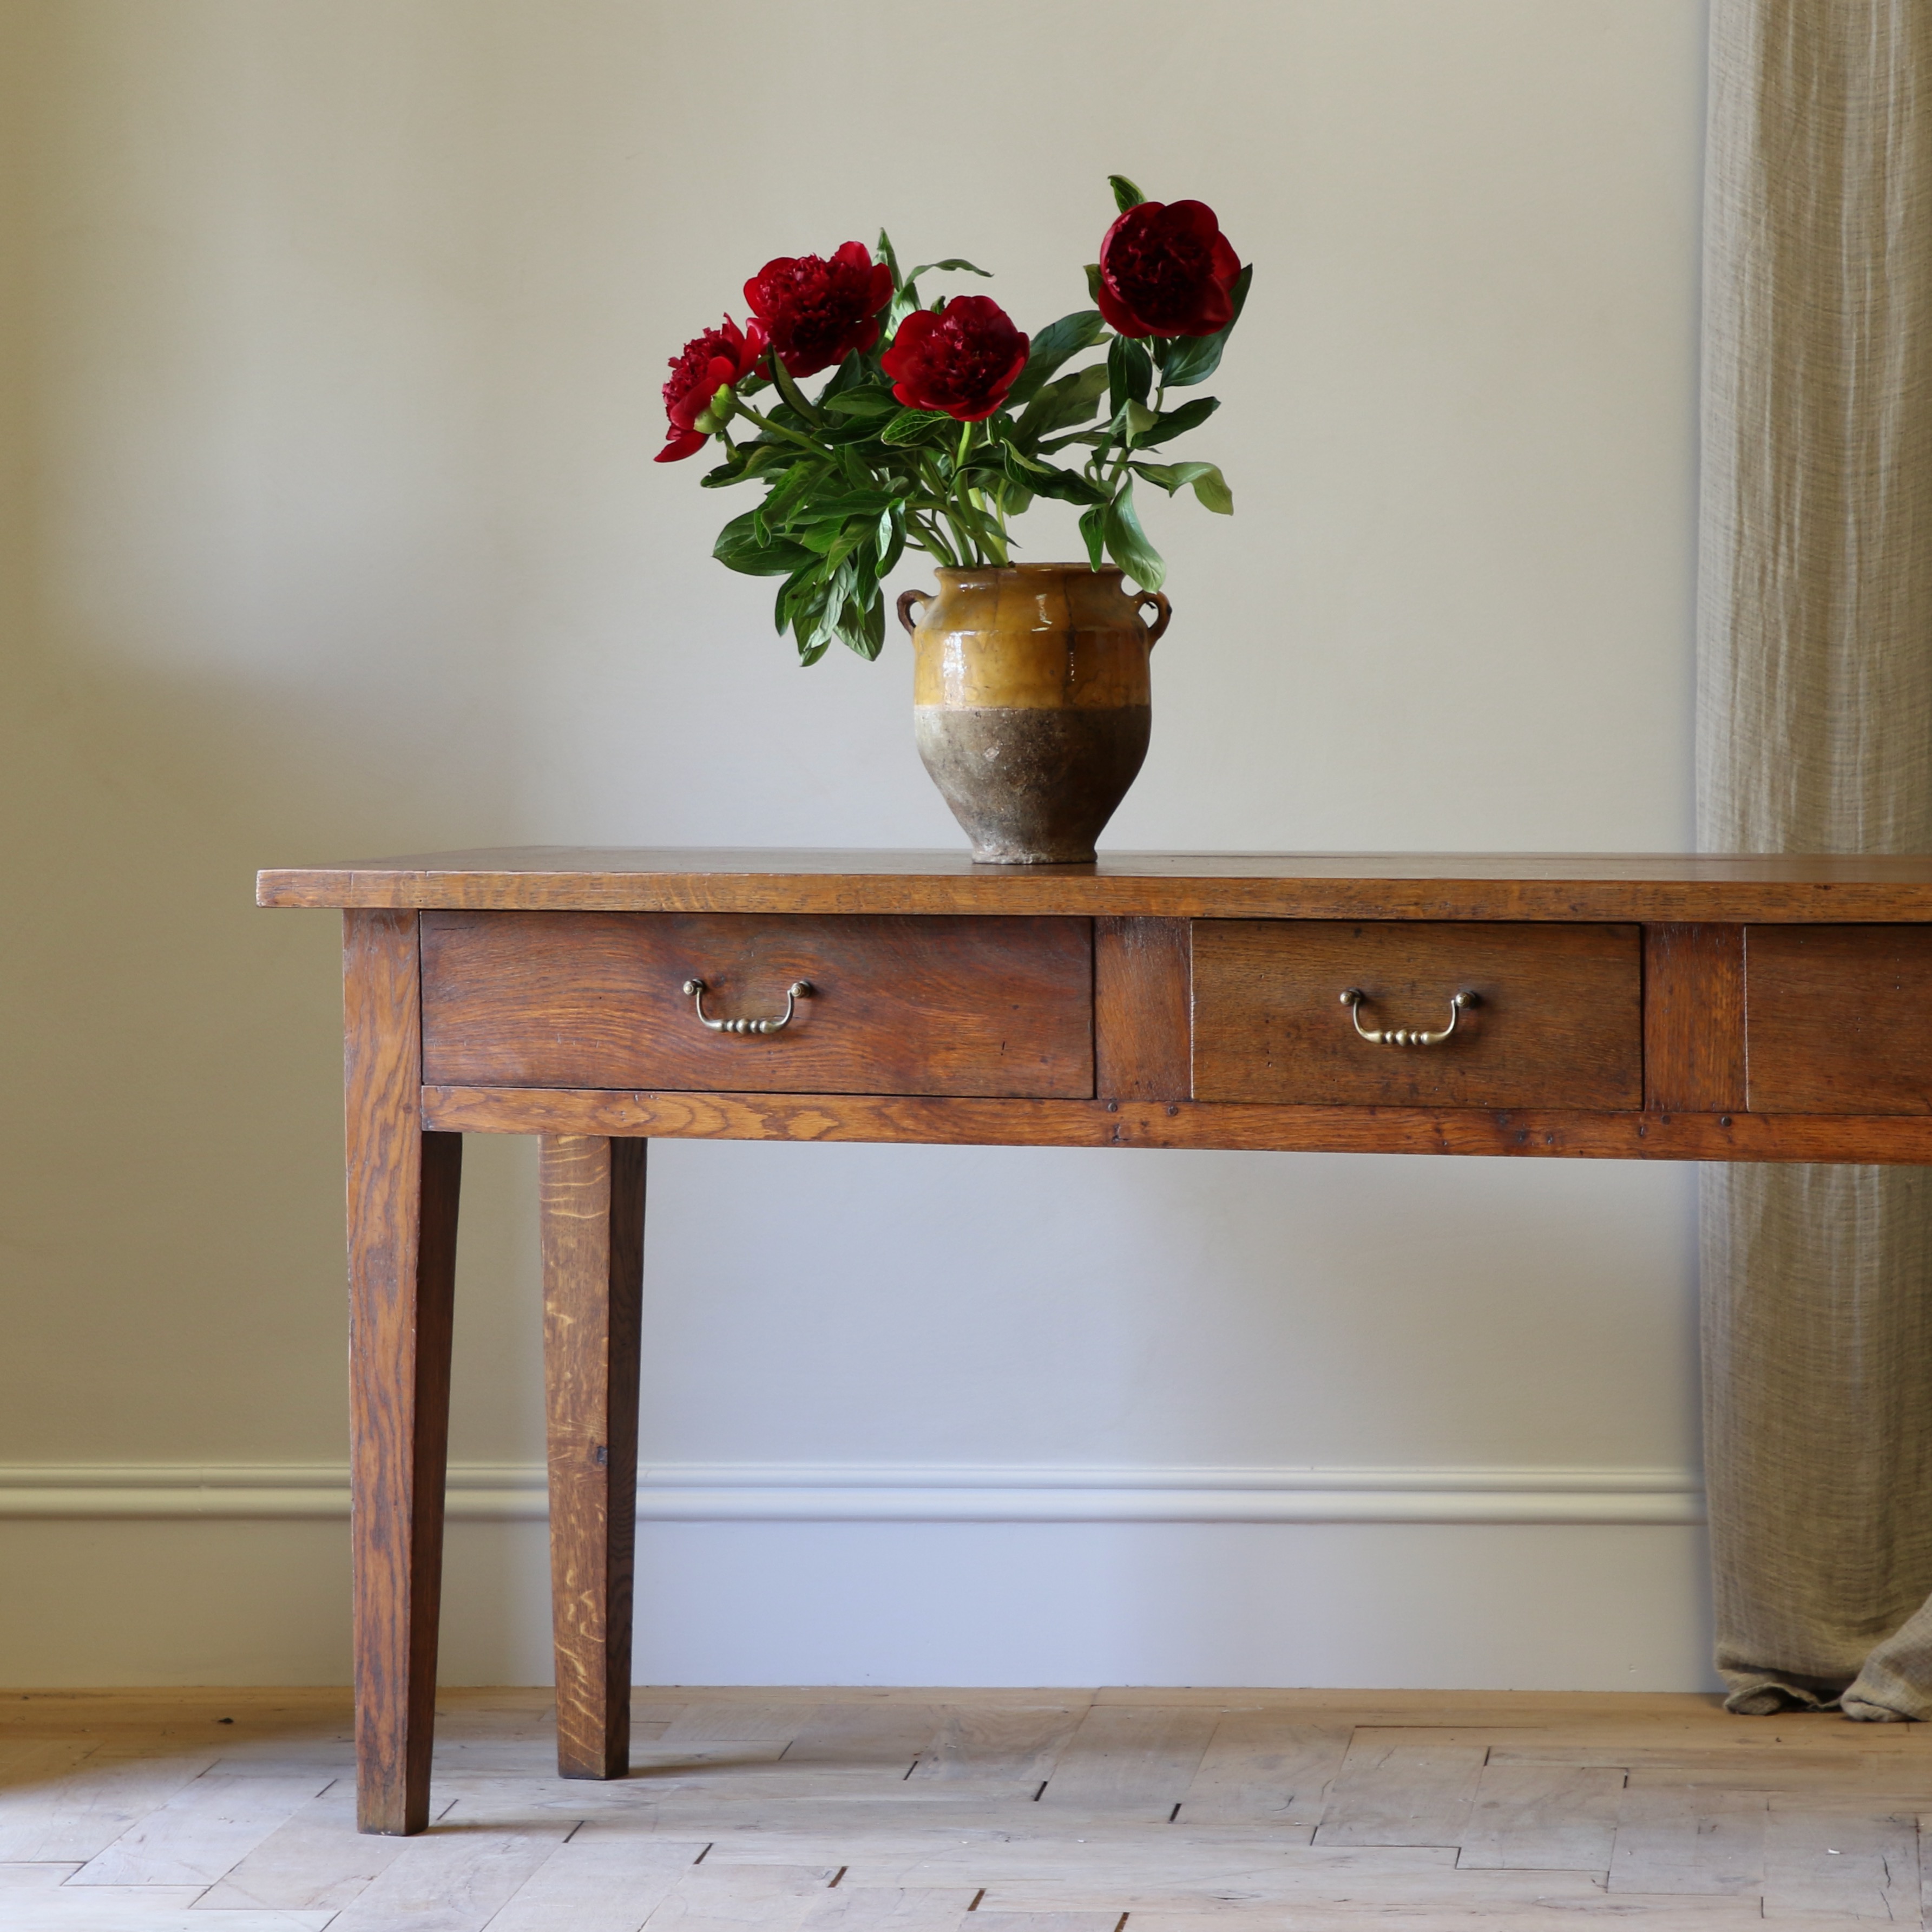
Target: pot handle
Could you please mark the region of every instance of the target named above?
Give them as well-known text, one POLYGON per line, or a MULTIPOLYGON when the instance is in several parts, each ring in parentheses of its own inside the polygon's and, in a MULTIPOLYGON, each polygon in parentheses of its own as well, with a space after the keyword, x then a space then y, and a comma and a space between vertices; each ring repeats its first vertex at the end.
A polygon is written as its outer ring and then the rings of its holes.
POLYGON ((1142 591, 1134 599, 1137 608, 1151 604, 1157 609, 1157 616, 1150 629, 1148 640, 1150 649, 1163 634, 1171 620, 1172 612, 1169 600, 1161 592, 1142 591))
POLYGON ((915 626, 908 608, 914 603, 931 603, 936 594, 914 588, 902 592, 897 601, 896 608, 898 620, 908 635, 914 633, 915 626))

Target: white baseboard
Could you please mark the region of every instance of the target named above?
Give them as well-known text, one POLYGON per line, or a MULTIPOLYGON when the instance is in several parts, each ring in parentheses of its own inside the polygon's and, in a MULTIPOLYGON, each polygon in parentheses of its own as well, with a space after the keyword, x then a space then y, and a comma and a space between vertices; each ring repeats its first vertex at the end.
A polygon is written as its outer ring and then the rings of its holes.
MULTIPOLYGON (((1534 1467, 1369 1468, 658 1464, 640 1471, 639 1516, 645 1520, 674 1522, 1408 1523, 1694 1525, 1705 1520, 1700 1478, 1692 1469, 1534 1467)), ((350 1509, 346 1464, 0 1465, 0 1519, 344 1518, 350 1509)), ((446 1506, 452 1519, 485 1521, 541 1520, 547 1514, 542 1464, 452 1464, 446 1506)))

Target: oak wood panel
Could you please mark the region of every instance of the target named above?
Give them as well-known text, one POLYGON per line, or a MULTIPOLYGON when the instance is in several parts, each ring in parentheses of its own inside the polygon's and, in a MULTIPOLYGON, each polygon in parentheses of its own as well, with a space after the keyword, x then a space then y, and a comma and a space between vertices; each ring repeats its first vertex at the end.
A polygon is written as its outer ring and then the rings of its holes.
POLYGON ((1932 1116, 1788 1116, 1514 1109, 1276 1106, 1246 1103, 1018 1101, 901 1097, 429 1087, 422 1092, 424 1124, 452 1131, 507 1133, 598 1132, 616 1136, 962 1144, 1168 1148, 1631 1159, 1932 1164, 1932 1116))
POLYGON ((1094 1092, 1091 926, 1085 920, 428 913, 423 916, 424 1054, 428 1078, 442 1083, 1083 1097, 1094 1092), (708 1014, 753 1018, 782 1012, 789 984, 802 980, 813 988, 784 1031, 763 1036, 718 1034, 700 1024, 684 982, 704 980, 708 1014))
POLYGON ((1746 1105, 1743 929, 1741 926, 1693 923, 1652 926, 1646 928, 1644 980, 1645 1105, 1654 1111, 1720 1112, 1742 1108, 1746 1105))
POLYGON ((1101 1097, 1160 1100, 1186 1098, 1190 1091, 1190 925, 1179 920, 1102 918, 1096 922, 1094 933, 1096 1091, 1101 1097))
POLYGON ((257 877, 257 902, 266 905, 898 914, 983 913, 1091 916, 1534 920, 1700 922, 1932 920, 1932 856, 1110 854, 1085 866, 974 866, 964 852, 526 848, 414 855, 344 865, 263 870, 257 877))
POLYGON ((1925 1017, 1932 999, 1932 924, 1882 928, 1834 926, 1750 930, 1745 940, 1750 1104, 1753 1109, 1827 1114, 1922 1114, 1932 1110, 1932 1031, 1925 1017))
POLYGON ((422 1130, 420 1109, 418 917, 414 913, 352 910, 344 915, 345 1078, 350 1338, 352 1526, 358 1826, 364 1832, 408 1834, 427 1826, 434 1700, 447 1439, 452 1314, 461 1142, 456 1133, 422 1130))
POLYGON ((546 1135, 540 1143, 541 1235, 558 1769, 563 1777, 608 1778, 624 1776, 628 1766, 646 1141, 546 1135))
POLYGON ((1193 936, 1193 1094, 1202 1100, 1291 1104, 1624 1108, 1641 1100, 1641 973, 1639 932, 1628 926, 1218 921, 1197 922, 1193 936), (1362 1019, 1369 1028, 1444 1028, 1458 991, 1474 991, 1481 1003, 1462 1012, 1453 1038, 1426 1048, 1394 1047, 1364 1041, 1338 995, 1353 986, 1366 993, 1362 1019))

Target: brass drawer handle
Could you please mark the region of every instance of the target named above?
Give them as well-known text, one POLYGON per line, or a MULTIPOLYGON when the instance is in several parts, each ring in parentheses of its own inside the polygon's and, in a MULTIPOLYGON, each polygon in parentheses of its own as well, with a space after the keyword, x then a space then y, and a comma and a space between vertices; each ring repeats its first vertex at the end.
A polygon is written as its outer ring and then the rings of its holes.
POLYGON ((1371 1044, 1414 1048, 1434 1047, 1448 1041, 1455 1033, 1463 1010, 1481 1004, 1478 993, 1468 989, 1456 992, 1451 999, 1449 1024, 1438 1030, 1402 1028, 1367 1028, 1362 1024, 1360 1010, 1368 998, 1362 989, 1352 987, 1340 994, 1340 1003, 1350 1010, 1355 1030, 1362 1040, 1371 1044))
POLYGON ((768 1036, 783 1030, 792 1022, 797 1000, 812 996, 813 989, 810 983, 800 980, 788 987, 784 1012, 776 1018, 727 1019, 706 1016, 702 1000, 707 986, 703 980, 693 978, 683 982, 682 992, 694 999, 696 1016, 702 1024, 712 1031, 741 1036, 768 1036))

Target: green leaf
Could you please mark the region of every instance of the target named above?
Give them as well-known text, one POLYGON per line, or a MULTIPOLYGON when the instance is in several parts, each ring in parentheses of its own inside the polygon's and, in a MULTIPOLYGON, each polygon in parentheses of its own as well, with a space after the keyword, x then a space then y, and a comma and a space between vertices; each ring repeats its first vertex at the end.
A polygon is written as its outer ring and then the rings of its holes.
POLYGON ((892 274, 893 287, 896 290, 902 281, 896 254, 886 232, 882 228, 879 233, 877 247, 878 255, 888 267, 892 274))
POLYGON ((952 428, 951 419, 941 412, 907 408, 887 422, 880 434, 882 442, 896 446, 936 440, 952 428))
POLYGON ((1097 364, 1047 383, 1027 406, 1012 429, 1016 440, 1027 444, 1091 418, 1110 382, 1106 365, 1097 364))
MULTIPOLYGON (((795 380, 787 372, 779 356, 774 352, 766 358, 775 385, 789 410, 793 425, 806 430, 816 426, 818 418, 815 410, 805 398, 795 380)), ((774 411, 775 420, 786 421, 784 415, 774 411)))
POLYGON ((843 359, 820 393, 818 405, 822 410, 831 398, 863 386, 876 386, 878 379, 875 370, 868 366, 864 354, 855 351, 843 359))
POLYGON ((1107 364, 1110 415, 1118 416, 1128 401, 1144 403, 1151 388, 1153 370, 1151 358, 1143 342, 1118 334, 1109 341, 1107 364))
POLYGON ((1126 428, 1130 436, 1138 440, 1144 432, 1152 430, 1159 420, 1158 413, 1146 404, 1130 400, 1126 405, 1124 412, 1126 428))
POLYGON ((783 527, 795 508, 809 495, 836 480, 836 473, 824 463, 808 458, 797 464, 787 472, 754 513, 765 526, 783 527))
POLYGON ((908 283, 915 281, 923 274, 936 272, 968 272, 988 279, 992 278, 992 272, 986 271, 963 259, 950 258, 944 260, 923 265, 914 269, 905 279, 908 283))
POLYGON ((801 544, 778 537, 761 542, 753 526, 759 513, 753 510, 730 520, 721 532, 714 547, 713 556, 734 571, 754 575, 786 575, 818 562, 812 553, 801 544))
POLYGON ((880 556, 876 574, 880 580, 887 577, 896 566, 904 549, 906 540, 905 516, 903 505, 896 502, 892 508, 881 514, 874 542, 880 556))
POLYGON ((1218 368, 1227 342, 1244 308, 1252 275, 1251 265, 1242 268, 1230 292, 1233 315, 1227 327, 1211 337, 1178 338, 1168 353, 1164 379, 1168 387, 1191 386, 1208 380, 1218 368))
POLYGON ((1152 447, 1191 430, 1207 420, 1220 406, 1218 398, 1198 398, 1176 410, 1162 412, 1154 420, 1151 427, 1136 435, 1136 443, 1142 447, 1152 447))
POLYGON ((1105 324, 1097 310, 1084 310, 1066 316, 1040 329, 1033 338, 1028 362, 1007 397, 1008 406, 1016 409, 1028 403, 1069 359, 1098 342, 1105 332, 1105 324))
POLYGON ((830 392, 821 399, 821 406, 838 415, 868 417, 888 414, 900 406, 888 388, 878 385, 854 388, 835 394, 830 392))
POLYGON ((1086 506, 1106 503, 1106 492, 1078 472, 1051 466, 1031 460, 1009 445, 1004 451, 1006 474, 1015 485, 1028 493, 1086 506))
POLYGON ((1124 487, 1118 498, 1102 512, 1106 548, 1114 562, 1146 591, 1158 590, 1165 578, 1166 563, 1152 546, 1140 524, 1133 500, 1132 482, 1124 487))
POLYGON ((1132 463, 1130 466, 1135 473, 1166 490, 1171 497, 1180 488, 1192 485, 1198 501, 1208 509, 1218 514, 1232 514, 1234 508, 1232 492, 1217 465, 1198 461, 1189 461, 1172 465, 1160 465, 1132 463))
POLYGON ((883 650, 886 637, 884 603, 875 589, 869 604, 848 599, 838 632, 841 639, 849 648, 868 661, 876 661, 883 650))
POLYGON ((1105 562, 1104 551, 1106 510, 1103 506, 1096 506, 1084 512, 1079 520, 1078 527, 1088 553, 1090 568, 1097 572, 1105 562))
POLYGON ((1098 263, 1085 264, 1084 274, 1090 299, 1097 304, 1100 290, 1100 271, 1098 263))
POLYGON ((774 611, 775 628, 782 635, 790 622, 794 604, 817 578, 819 567, 816 558, 811 563, 792 573, 780 587, 775 600, 774 611))
POLYGON ((841 522, 854 516, 874 519, 898 500, 891 491, 877 489, 847 490, 839 494, 815 498, 798 506, 784 521, 787 530, 841 522))
POLYGON ((1111 174, 1108 178, 1119 212, 1124 213, 1148 199, 1132 182, 1122 176, 1111 174))

